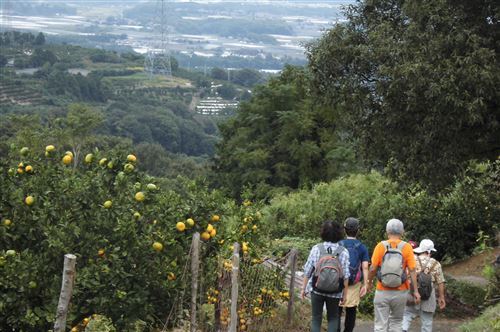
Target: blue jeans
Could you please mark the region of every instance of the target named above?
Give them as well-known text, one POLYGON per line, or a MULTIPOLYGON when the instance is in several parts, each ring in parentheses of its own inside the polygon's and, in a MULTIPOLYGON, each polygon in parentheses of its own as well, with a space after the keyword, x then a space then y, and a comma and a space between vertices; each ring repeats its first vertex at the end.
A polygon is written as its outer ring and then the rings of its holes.
POLYGON ((327 332, 337 332, 339 324, 339 303, 340 299, 328 297, 316 294, 312 291, 311 295, 312 315, 311 332, 320 332, 323 313, 324 304, 326 303, 327 315, 328 327, 327 332))

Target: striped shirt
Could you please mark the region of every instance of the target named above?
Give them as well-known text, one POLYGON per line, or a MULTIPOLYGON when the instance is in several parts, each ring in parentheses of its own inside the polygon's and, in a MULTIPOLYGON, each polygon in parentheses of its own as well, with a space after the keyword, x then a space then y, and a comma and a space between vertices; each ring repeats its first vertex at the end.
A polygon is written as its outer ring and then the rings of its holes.
MULTIPOLYGON (((335 252, 339 245, 340 244, 329 242, 325 242, 315 245, 311 250, 308 259, 304 265, 303 269, 304 271, 304 275, 309 278, 308 283, 306 289, 306 293, 310 293, 312 291, 312 278, 315 266, 319 260, 320 256, 320 251, 319 246, 324 245, 326 249, 331 248, 331 252, 335 252)), ((345 281, 349 276, 349 254, 346 248, 340 253, 339 258, 340 264, 342 268, 344 276, 343 276, 345 281)), ((330 294, 321 293, 314 290, 314 293, 320 295, 333 298, 342 298, 342 292, 330 294)))

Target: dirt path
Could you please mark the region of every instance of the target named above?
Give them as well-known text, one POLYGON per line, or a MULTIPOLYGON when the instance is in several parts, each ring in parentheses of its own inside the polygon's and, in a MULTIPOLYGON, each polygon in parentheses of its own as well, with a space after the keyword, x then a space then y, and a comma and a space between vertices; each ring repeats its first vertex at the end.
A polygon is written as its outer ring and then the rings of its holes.
POLYGON ((470 282, 476 284, 480 286, 485 286, 488 284, 488 280, 484 278, 483 274, 483 270, 486 265, 490 265, 494 260, 496 256, 500 255, 500 247, 497 248, 486 250, 478 255, 472 256, 462 261, 457 262, 443 267, 444 273, 449 275, 456 279, 470 282))
MULTIPOLYGON (((464 321, 446 319, 438 317, 434 319, 433 326, 433 332, 459 332, 458 327, 464 323, 464 321)), ((357 332, 373 332, 373 321, 363 321, 357 320, 355 330, 357 332)), ((419 319, 415 319, 412 323, 410 328, 410 332, 420 332, 420 323, 419 319)))

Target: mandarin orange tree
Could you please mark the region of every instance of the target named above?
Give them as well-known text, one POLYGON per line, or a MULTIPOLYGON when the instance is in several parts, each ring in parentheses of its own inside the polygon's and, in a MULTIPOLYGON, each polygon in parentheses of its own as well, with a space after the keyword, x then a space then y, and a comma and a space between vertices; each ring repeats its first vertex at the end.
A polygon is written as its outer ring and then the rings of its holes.
POLYGON ((151 328, 161 325, 174 304, 178 289, 185 287, 186 278, 179 278, 188 258, 191 236, 194 231, 209 231, 210 255, 217 252, 218 241, 223 235, 222 221, 226 204, 222 196, 193 181, 184 181, 181 190, 170 190, 162 185, 162 181, 138 172, 140 160, 123 152, 81 151, 79 160, 68 148, 47 142, 47 148, 13 146, 7 156, 0 159, 0 288, 0 330, 42 331, 52 328, 60 287, 64 253, 74 253, 77 257, 77 275, 68 322, 74 326, 92 314, 103 315, 110 318, 119 330, 126 330, 138 322, 145 323, 151 328), (185 227, 177 226, 180 221, 185 227))

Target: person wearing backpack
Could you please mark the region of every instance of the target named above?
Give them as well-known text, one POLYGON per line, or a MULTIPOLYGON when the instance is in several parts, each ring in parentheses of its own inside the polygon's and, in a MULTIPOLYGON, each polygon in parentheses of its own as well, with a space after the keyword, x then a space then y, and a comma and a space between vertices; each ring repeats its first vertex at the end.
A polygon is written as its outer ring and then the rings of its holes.
POLYGON ((436 294, 435 287, 437 286, 439 295, 438 298, 438 303, 441 310, 446 307, 444 282, 445 281, 441 265, 438 261, 431 257, 431 253, 436 251, 433 241, 429 239, 425 239, 421 241, 419 246, 413 250, 416 255, 416 270, 419 293, 421 297, 420 304, 411 303, 407 305, 405 309, 402 328, 404 332, 408 331, 414 317, 420 316, 421 324, 421 332, 432 332, 432 328, 433 316, 436 309, 436 294))
POLYGON ((322 226, 321 231, 321 237, 324 242, 315 245, 311 250, 307 261, 304 266, 304 277, 301 292, 301 298, 304 299, 306 294, 310 293, 311 299, 312 315, 311 332, 320 332, 324 306, 326 303, 328 326, 327 332, 336 332, 339 324, 339 303, 343 303, 348 295, 349 263, 349 252, 337 243, 343 238, 342 228, 340 224, 330 221, 325 221, 322 226))
POLYGON ((370 260, 366 246, 361 241, 356 238, 360 227, 358 219, 350 217, 344 221, 344 230, 346 234, 346 238, 338 243, 349 251, 349 259, 350 265, 349 267, 348 296, 345 301, 340 307, 338 332, 341 332, 341 319, 343 308, 345 308, 345 313, 344 332, 351 332, 354 330, 356 317, 357 306, 359 305, 360 299, 362 297, 366 294, 367 288, 369 260, 370 260))
MULTIPOLYGON (((377 244, 373 251, 368 279, 368 285, 370 289, 376 275, 378 278, 374 300, 375 321, 374 328, 374 332, 401 332, 405 306, 409 289, 409 283, 406 272, 408 269, 413 285, 417 284, 415 271, 416 263, 412 248, 410 244, 401 240, 404 232, 404 225, 399 219, 390 219, 386 225, 386 231, 388 239, 377 244)), ((420 295, 416 287, 413 293, 416 303, 420 302, 420 295)))

